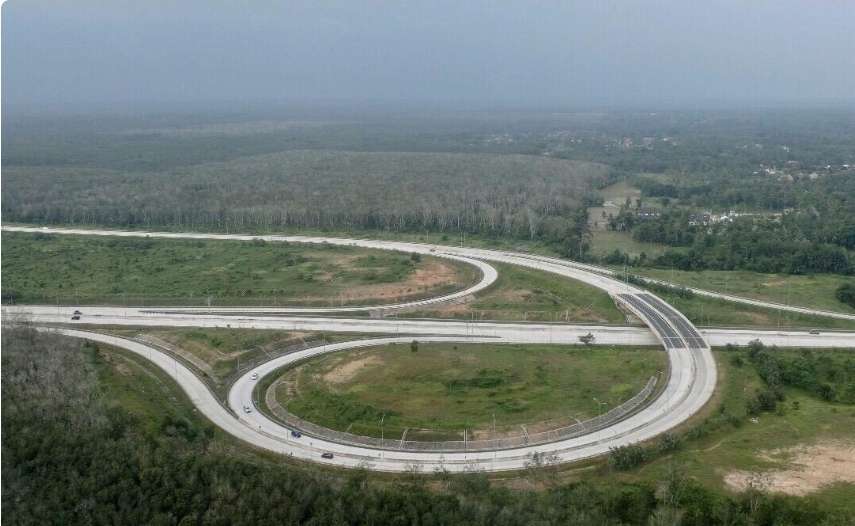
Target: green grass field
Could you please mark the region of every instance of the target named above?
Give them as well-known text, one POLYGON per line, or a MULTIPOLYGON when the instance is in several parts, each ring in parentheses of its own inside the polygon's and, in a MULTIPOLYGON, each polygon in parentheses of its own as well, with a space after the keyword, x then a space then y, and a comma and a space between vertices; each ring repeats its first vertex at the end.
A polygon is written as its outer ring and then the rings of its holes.
POLYGON ((327 305, 382 303, 437 295, 462 288, 478 280, 478 271, 470 266, 426 256, 415 262, 408 254, 348 247, 233 241, 174 240, 50 235, 4 232, 2 265, 4 301, 14 294, 16 302, 51 303, 165 304, 206 304, 210 297, 212 304, 327 305))
POLYGON ((490 437, 494 416, 497 431, 516 435, 520 433, 519 423, 528 425, 530 432, 539 429, 538 424, 548 420, 565 425, 597 415, 599 411, 618 405, 640 391, 650 377, 667 366, 665 353, 655 348, 583 347, 537 345, 423 344, 413 353, 409 345, 395 345, 319 357, 286 372, 276 391, 279 402, 294 414, 327 427, 372 436, 381 436, 380 419, 386 437, 399 437, 405 428, 433 430, 429 433, 407 432, 411 439, 459 439, 465 427, 471 437, 490 437), (607 404, 600 408, 594 397, 607 404))
POLYGON ((690 287, 780 303, 855 314, 855 309, 835 299, 835 290, 844 283, 852 282, 855 278, 833 274, 811 275, 798 275, 766 274, 744 271, 674 271, 662 269, 635 268, 632 273, 644 276, 667 281, 690 287))
POLYGON ((423 311, 409 314, 413 316, 469 318, 503 320, 530 320, 610 323, 624 323, 625 317, 617 308, 607 293, 579 281, 517 266, 494 263, 499 273, 496 283, 487 290, 475 295, 474 301, 465 304, 449 305, 428 311, 423 311))

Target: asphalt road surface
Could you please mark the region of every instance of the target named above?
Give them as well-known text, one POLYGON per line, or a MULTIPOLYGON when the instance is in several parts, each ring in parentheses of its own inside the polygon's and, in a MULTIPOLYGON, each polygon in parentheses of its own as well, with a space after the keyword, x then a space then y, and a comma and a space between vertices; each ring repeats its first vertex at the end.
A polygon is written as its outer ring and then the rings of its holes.
MULTIPOLYGON (((171 308, 163 310, 133 307, 79 307, 83 313, 81 320, 72 322, 71 317, 75 307, 21 305, 3 307, 4 317, 25 319, 40 324, 73 324, 93 328, 97 326, 178 327, 195 327, 261 329, 308 332, 338 332, 419 336, 450 336, 496 338, 512 338, 516 341, 533 343, 580 344, 579 338, 590 333, 596 337, 592 345, 659 345, 660 342, 650 329, 644 327, 580 324, 491 322, 481 321, 409 319, 384 318, 256 315, 231 314, 212 309, 212 313, 172 312, 171 308)), ((817 334, 811 334, 808 330, 733 328, 707 328, 698 330, 712 346, 745 345, 754 340, 781 347, 840 348, 855 348, 855 331, 822 330, 817 334)))

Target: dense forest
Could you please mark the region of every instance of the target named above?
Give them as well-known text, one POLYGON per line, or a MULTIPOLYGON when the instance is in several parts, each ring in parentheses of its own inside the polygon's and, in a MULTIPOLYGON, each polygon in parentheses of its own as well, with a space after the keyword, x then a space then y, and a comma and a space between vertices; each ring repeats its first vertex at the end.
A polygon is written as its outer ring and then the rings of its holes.
POLYGON ((91 169, 74 170, 73 175, 55 167, 4 169, 3 212, 4 220, 33 223, 94 224, 129 227, 168 227, 237 231, 289 227, 324 229, 377 229, 403 231, 467 232, 498 236, 559 238, 566 227, 565 218, 581 207, 584 195, 607 179, 607 168, 599 164, 514 155, 325 152, 302 150, 192 166, 154 173, 120 172, 91 169))
POLYGON ((493 524, 647 525, 651 524, 716 525, 844 525, 852 518, 826 512, 812 499, 767 495, 753 491, 733 497, 715 493, 678 474, 672 474, 657 487, 640 484, 579 482, 568 484, 549 482, 548 470, 542 491, 512 491, 495 485, 482 473, 453 476, 443 474, 402 476, 396 485, 368 479, 365 473, 321 472, 245 455, 232 455, 209 425, 176 415, 168 406, 149 426, 107 398, 99 380, 98 366, 109 350, 20 327, 3 329, 2 384, 2 503, 4 518, 9 524, 206 524, 493 524))

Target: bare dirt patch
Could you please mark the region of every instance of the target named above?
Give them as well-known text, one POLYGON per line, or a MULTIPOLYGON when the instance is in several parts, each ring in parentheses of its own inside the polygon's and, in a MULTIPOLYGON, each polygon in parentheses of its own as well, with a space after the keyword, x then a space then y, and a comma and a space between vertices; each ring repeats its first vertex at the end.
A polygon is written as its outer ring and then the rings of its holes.
POLYGON ((766 460, 777 461, 785 458, 789 466, 785 469, 759 472, 736 470, 730 472, 724 478, 726 485, 733 490, 742 491, 750 487, 797 496, 803 496, 819 490, 828 485, 842 482, 855 483, 855 445, 836 442, 827 442, 814 445, 776 450, 760 453, 758 457, 766 460))
POLYGON ((452 263, 439 260, 431 260, 424 263, 402 282, 354 287, 346 295, 349 300, 378 298, 405 298, 418 295, 435 288, 452 286, 459 281, 458 272, 452 263))
POLYGON ((322 379, 329 384, 336 385, 344 383, 353 379, 360 371, 364 367, 381 365, 385 362, 381 357, 372 355, 351 360, 336 367, 323 375, 322 379))
MULTIPOLYGON (((409 274, 404 280, 392 283, 358 284, 349 287, 335 298, 323 296, 305 296, 300 299, 304 302, 325 302, 338 305, 356 304, 376 300, 401 302, 416 298, 428 297, 439 294, 439 291, 448 292, 461 289, 471 284, 462 282, 462 273, 453 262, 440 259, 423 260, 419 267, 409 274)), ((329 283, 333 281, 333 274, 327 273, 318 273, 313 277, 320 282, 329 283)), ((349 261, 335 260, 345 268, 353 268, 349 261)))

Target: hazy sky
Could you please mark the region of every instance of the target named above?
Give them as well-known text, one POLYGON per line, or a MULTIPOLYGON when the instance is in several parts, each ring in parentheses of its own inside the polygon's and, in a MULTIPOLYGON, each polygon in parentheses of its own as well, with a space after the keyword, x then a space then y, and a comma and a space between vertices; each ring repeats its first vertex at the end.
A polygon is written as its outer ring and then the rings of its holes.
POLYGON ((10 0, 2 5, 2 88, 5 109, 108 104, 131 107, 147 102, 264 101, 356 101, 429 102, 443 104, 561 107, 848 102, 855 101, 855 1, 808 0, 642 1, 485 2, 472 0, 408 2, 327 1, 240 1, 10 0))

